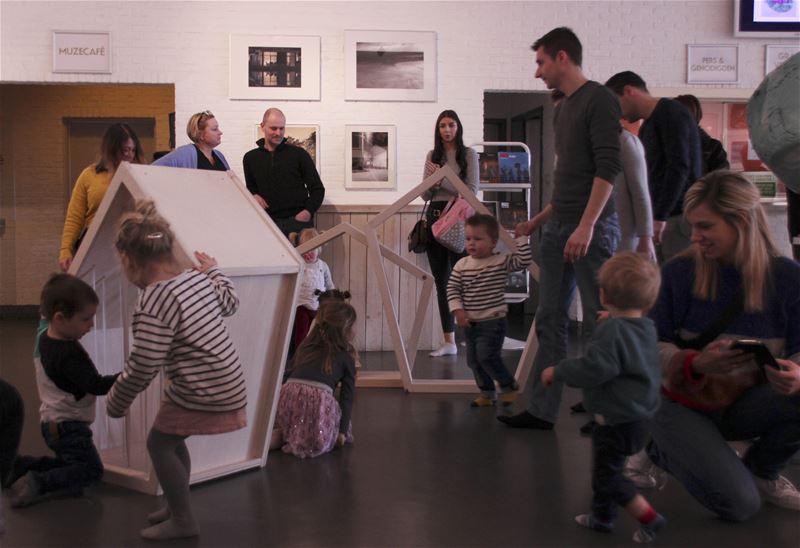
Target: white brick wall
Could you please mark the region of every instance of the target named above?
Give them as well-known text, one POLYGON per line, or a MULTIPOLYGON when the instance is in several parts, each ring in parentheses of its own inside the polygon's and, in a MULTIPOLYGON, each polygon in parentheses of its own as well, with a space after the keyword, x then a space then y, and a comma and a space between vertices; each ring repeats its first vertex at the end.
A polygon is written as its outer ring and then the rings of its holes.
POLYGON ((764 43, 787 43, 792 41, 732 38, 733 5, 730 0, 673 1, 445 2, 42 2, 1 2, 0 78, 6 82, 119 82, 175 83, 178 145, 187 141, 180 130, 191 113, 208 108, 215 112, 225 134, 221 148, 241 175, 241 155, 252 147, 252 128, 268 104, 261 101, 232 101, 228 99, 228 34, 320 35, 322 51, 322 101, 270 103, 286 112, 289 123, 320 123, 322 170, 330 202, 340 204, 388 203, 419 181, 425 152, 431 147, 434 118, 444 107, 458 110, 465 127, 467 142, 481 139, 483 90, 543 90, 543 85, 533 77, 533 55, 528 45, 556 25, 572 26, 584 44, 584 65, 588 76, 601 80, 620 70, 631 69, 641 74, 652 88, 685 88, 699 95, 740 96, 758 85, 764 71, 764 43), (343 31, 347 29, 434 30, 438 36, 438 101, 434 103, 345 103, 343 91, 343 31), (344 191, 344 125, 351 123, 396 124, 398 141, 398 192, 344 191), (112 75, 51 74, 53 29, 112 31, 114 57, 112 75), (740 43, 741 84, 731 90, 685 86, 686 43, 740 43))

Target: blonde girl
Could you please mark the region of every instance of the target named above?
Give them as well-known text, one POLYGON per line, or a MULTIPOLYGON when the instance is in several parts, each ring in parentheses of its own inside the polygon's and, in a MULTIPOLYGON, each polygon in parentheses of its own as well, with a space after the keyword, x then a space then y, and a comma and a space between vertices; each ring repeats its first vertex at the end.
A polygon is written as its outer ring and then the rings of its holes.
POLYGON ((246 391, 241 364, 223 319, 237 311, 239 302, 231 282, 218 268, 214 258, 203 252, 194 252, 199 264, 195 269, 184 270, 173 255, 174 235, 168 223, 156 211, 152 202, 138 202, 135 212, 123 217, 115 243, 126 277, 141 290, 133 316, 131 350, 123 371, 108 395, 107 404, 109 417, 123 417, 138 394, 144 391, 161 368, 171 381, 165 391, 161 406, 147 439, 147 447, 157 476, 166 496, 167 506, 147 516, 151 526, 140 531, 143 538, 157 540, 196 536, 199 532, 190 506, 189 485, 191 463, 185 440, 189 435, 206 435, 233 431, 246 426, 246 391))

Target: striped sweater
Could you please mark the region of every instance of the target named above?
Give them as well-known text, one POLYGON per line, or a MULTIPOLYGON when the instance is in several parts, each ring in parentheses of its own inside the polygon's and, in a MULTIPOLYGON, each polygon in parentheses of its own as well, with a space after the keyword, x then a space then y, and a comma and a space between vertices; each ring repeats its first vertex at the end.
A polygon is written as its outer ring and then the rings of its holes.
POLYGON ((513 253, 499 253, 480 259, 469 256, 463 258, 458 261, 451 272, 447 287, 448 306, 451 312, 462 308, 471 321, 483 321, 504 317, 508 311, 504 295, 508 273, 526 268, 532 261, 528 236, 523 236, 516 240, 517 250, 513 253))
POLYGON ((239 302, 231 281, 216 268, 211 268, 205 274, 194 270, 188 270, 171 279, 149 285, 140 293, 132 324, 133 338, 130 354, 123 371, 112 388, 107 399, 108 415, 114 417, 122 417, 137 395, 145 390, 162 366, 170 382, 165 392, 173 402, 188 409, 216 412, 232 411, 246 406, 246 389, 241 364, 222 317, 236 312, 239 302))

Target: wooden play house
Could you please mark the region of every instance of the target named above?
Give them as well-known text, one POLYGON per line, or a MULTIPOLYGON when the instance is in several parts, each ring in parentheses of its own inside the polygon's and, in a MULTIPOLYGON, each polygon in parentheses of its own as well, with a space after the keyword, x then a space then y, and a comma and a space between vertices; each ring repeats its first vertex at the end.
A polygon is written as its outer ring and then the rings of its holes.
MULTIPOLYGON (((241 303, 237 314, 225 319, 243 365, 248 393, 247 428, 226 434, 190 437, 187 442, 192 458, 192 484, 266 464, 268 447, 288 346, 303 260, 255 201, 235 173, 125 164, 119 168, 69 271, 93 285, 100 299, 95 329, 81 340, 100 371, 105 374, 121 371, 130 343, 130 324, 138 290, 123 277, 113 244, 119 217, 132 209, 137 199, 152 199, 159 213, 169 221, 176 236, 175 255, 190 268, 194 250, 204 250, 216 258, 223 272, 232 279, 241 303)), ((159 374, 147 390, 138 396, 125 419, 111 419, 106 415, 104 400, 100 400, 93 429, 96 443, 105 464, 105 480, 154 495, 159 487, 147 455, 145 440, 160 404, 165 380, 159 374)))

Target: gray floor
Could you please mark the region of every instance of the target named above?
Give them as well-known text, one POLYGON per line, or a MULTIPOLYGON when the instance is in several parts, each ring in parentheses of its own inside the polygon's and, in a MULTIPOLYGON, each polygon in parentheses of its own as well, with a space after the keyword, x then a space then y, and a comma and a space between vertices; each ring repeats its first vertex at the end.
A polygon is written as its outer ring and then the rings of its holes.
MULTIPOLYGON (((192 487, 193 505, 202 530, 200 539, 163 544, 181 546, 414 546, 630 546, 634 523, 622 516, 613 535, 594 533, 575 526, 571 517, 587 510, 591 492, 589 482, 589 440, 576 434, 586 416, 568 414, 567 405, 580 399, 577 391, 567 390, 561 420, 554 432, 511 431, 493 418, 501 410, 468 408, 469 395, 410 395, 395 389, 359 389, 353 417, 356 444, 311 461, 272 452, 265 468, 192 487)), ((21 510, 13 510, 3 501, 8 531, 0 541, 3 547, 41 546, 136 546, 148 544, 139 539, 138 532, 144 525, 144 515, 156 507, 156 498, 101 484, 81 499, 58 500, 21 510)), ((661 491, 646 493, 652 504, 670 520, 667 529, 658 537, 657 546, 797 546, 800 542, 800 514, 768 506, 746 524, 725 524, 705 511, 673 480, 661 491)), ((0 375, 18 386, 27 399, 36 394, 30 357, 33 322, 0 320, 0 375)), ((22 451, 40 453, 45 450, 36 430, 36 403, 29 401, 22 451)), ((442 366, 425 358, 429 371, 458 367, 456 359, 442 366)), ((794 466, 786 475, 800 481, 800 467, 794 466)))

